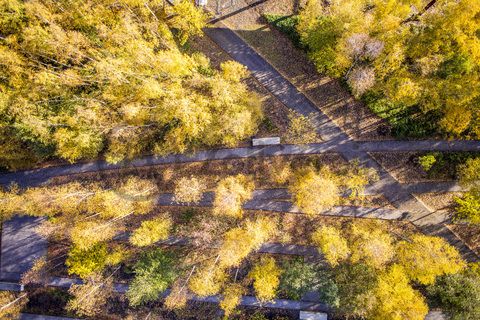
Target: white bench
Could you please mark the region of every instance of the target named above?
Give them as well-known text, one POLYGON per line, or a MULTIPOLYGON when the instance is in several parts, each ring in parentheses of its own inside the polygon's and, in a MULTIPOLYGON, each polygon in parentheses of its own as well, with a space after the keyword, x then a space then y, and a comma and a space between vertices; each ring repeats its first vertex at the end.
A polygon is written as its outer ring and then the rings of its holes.
POLYGON ((255 146, 275 145, 281 144, 280 143, 280 137, 267 137, 265 138, 256 138, 252 139, 252 145, 255 146))
POLYGON ((328 320, 328 316, 326 313, 316 312, 304 311, 300 311, 300 315, 299 319, 302 320, 328 320))

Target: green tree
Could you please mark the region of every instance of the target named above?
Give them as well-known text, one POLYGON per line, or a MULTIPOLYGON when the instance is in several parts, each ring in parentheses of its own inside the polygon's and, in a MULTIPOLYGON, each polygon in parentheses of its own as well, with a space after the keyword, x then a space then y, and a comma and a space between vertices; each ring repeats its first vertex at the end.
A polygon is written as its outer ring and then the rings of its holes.
POLYGON ((361 316, 365 317, 368 311, 371 307, 371 302, 373 298, 372 291, 376 286, 378 281, 378 273, 371 267, 361 263, 356 263, 354 264, 342 264, 333 270, 333 279, 338 288, 338 310, 339 312, 348 316, 361 316))
POLYGON ((472 224, 480 224, 480 190, 475 189, 471 191, 466 192, 462 197, 455 197, 456 206, 455 217, 454 215, 455 220, 466 221, 472 224))
POLYGON ((133 280, 130 284, 127 294, 128 299, 131 306, 136 306, 151 301, 157 300, 162 292, 166 290, 174 281, 178 275, 178 269, 175 263, 175 257, 171 254, 159 248, 142 253, 142 255, 134 267, 134 271, 135 275, 133 280))
POLYGON ((289 298, 295 300, 299 300, 306 292, 313 291, 317 288, 317 269, 315 265, 305 262, 300 259, 295 259, 287 262, 282 267, 283 271, 281 275, 279 287, 279 291, 286 295, 289 298))
POLYGON ((452 320, 469 320, 478 319, 480 316, 480 274, 478 266, 473 265, 469 268, 459 273, 441 276, 437 278, 435 283, 427 288, 430 296, 437 301, 438 301, 443 310, 448 313, 452 320))

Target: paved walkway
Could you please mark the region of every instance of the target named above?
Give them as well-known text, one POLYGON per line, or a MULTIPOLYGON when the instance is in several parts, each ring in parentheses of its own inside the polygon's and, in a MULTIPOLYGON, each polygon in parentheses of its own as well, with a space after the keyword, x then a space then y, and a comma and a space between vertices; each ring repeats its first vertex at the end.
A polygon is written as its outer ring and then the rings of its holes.
POLYGON ((347 160, 359 159, 364 166, 374 168, 379 172, 380 180, 377 184, 383 195, 396 207, 400 210, 408 213, 409 219, 426 233, 442 236, 451 244, 456 246, 467 261, 478 261, 477 255, 461 241, 456 235, 443 225, 444 217, 437 215, 432 215, 428 208, 414 197, 409 190, 400 184, 367 153, 383 149, 390 151, 405 151, 401 148, 427 148, 431 151, 437 148, 453 147, 447 151, 452 151, 456 148, 465 147, 464 142, 478 151, 480 147, 480 141, 466 141, 451 143, 443 141, 410 141, 406 142, 388 141, 361 143, 353 141, 332 121, 292 84, 278 72, 262 57, 258 54, 234 32, 221 23, 217 23, 214 27, 205 30, 206 34, 234 59, 248 68, 254 77, 287 107, 303 114, 315 114, 317 131, 324 141, 343 156, 347 160))
POLYGON ((43 238, 36 233, 36 229, 45 218, 25 216, 17 216, 10 220, 3 223, 1 243, 0 266, 0 280, 18 281, 23 273, 29 270, 35 260, 47 254, 47 240, 43 238))
POLYGON ((96 161, 66 165, 0 174, 0 185, 6 186, 12 183, 16 183, 23 187, 39 185, 54 177, 127 168, 138 168, 165 164, 234 159, 242 158, 317 154, 332 152, 340 153, 344 155, 348 154, 348 159, 359 157, 366 152, 437 151, 480 151, 480 141, 437 141, 433 140, 417 141, 396 141, 358 142, 346 141, 339 144, 334 141, 302 145, 279 145, 259 147, 249 147, 225 149, 206 150, 190 154, 182 154, 170 155, 165 157, 147 156, 136 159, 115 164, 110 164, 104 161, 96 161))
MULTIPOLYGON (((251 200, 247 201, 243 206, 244 209, 251 210, 271 211, 278 212, 301 213, 303 212, 291 202, 291 196, 286 189, 266 189, 262 190, 255 190, 251 200)), ((394 209, 370 207, 352 206, 337 206, 329 210, 324 211, 321 215, 351 217, 360 218, 372 218, 389 220, 408 219, 408 213, 394 209)), ((214 192, 206 192, 198 203, 194 204, 183 203, 179 203, 174 200, 173 194, 169 193, 161 194, 157 200, 157 205, 164 206, 186 206, 211 207, 213 204, 214 192)))

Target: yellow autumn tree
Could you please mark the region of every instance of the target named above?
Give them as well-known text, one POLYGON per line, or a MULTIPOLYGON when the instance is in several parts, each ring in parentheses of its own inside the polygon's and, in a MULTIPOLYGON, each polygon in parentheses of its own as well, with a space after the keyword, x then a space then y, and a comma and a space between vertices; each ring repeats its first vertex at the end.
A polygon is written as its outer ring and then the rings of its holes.
POLYGON ((351 238, 350 247, 352 252, 351 261, 355 263, 360 261, 375 268, 383 268, 392 260, 395 254, 395 250, 392 237, 385 231, 383 229, 379 223, 368 221, 366 222, 358 222, 351 225, 349 237, 351 238))
POLYGON ((0 294, 0 303, 1 307, 0 312, 0 317, 3 319, 18 319, 22 310, 28 301, 27 293, 25 292, 17 294, 9 291, 2 291, 0 294))
POLYGON ((245 258, 252 252, 260 248, 260 246, 276 233, 276 221, 270 218, 264 217, 260 217, 253 220, 247 220, 243 226, 231 229, 225 233, 223 240, 218 252, 219 256, 219 265, 223 268, 238 266, 244 258, 245 258))
POLYGON ((80 316, 84 316, 93 317, 99 314, 103 311, 108 299, 113 293, 113 287, 111 279, 105 279, 98 276, 94 276, 85 280, 84 284, 73 284, 69 289, 69 294, 73 296, 69 301, 66 307, 67 310, 75 313, 80 316))
POLYGON ((78 222, 71 228, 70 235, 73 245, 77 248, 81 250, 87 250, 91 248, 95 245, 99 243, 104 242, 111 239, 118 233, 123 229, 114 223, 91 220, 88 221, 82 221, 78 222))
POLYGON ((254 184, 249 177, 239 174, 240 175, 226 177, 219 182, 215 190, 215 196, 213 206, 213 214, 224 215, 238 218, 242 217, 243 213, 242 205, 251 198, 254 187, 254 184))
POLYGON ((191 291, 196 294, 202 297, 212 295, 219 293, 221 289, 227 278, 227 275, 225 269, 217 264, 216 261, 206 263, 198 269, 196 273, 190 278, 188 285, 191 291))
POLYGON ((261 301, 268 301, 274 299, 276 295, 276 291, 278 287, 280 282, 279 278, 281 273, 281 269, 277 265, 273 257, 266 257, 268 258, 263 258, 257 263, 253 267, 248 276, 253 281, 253 285, 255 292, 257 298, 261 301))
POLYGON ((159 241, 167 239, 173 224, 172 220, 168 214, 165 214, 160 217, 151 220, 143 221, 142 222, 140 227, 134 230, 129 240, 132 245, 140 247, 148 246, 153 244, 159 241))
POLYGON ((209 17, 207 13, 203 11, 198 9, 193 1, 187 0, 182 0, 177 3, 171 8, 173 15, 171 19, 171 23, 172 27, 178 30, 178 34, 180 42, 183 45, 190 38, 194 36, 198 36, 203 34, 202 29, 207 25, 207 21, 209 17))
POLYGON ((193 177, 187 178, 189 177, 183 177, 178 180, 175 184, 174 195, 174 201, 181 203, 198 203, 201 199, 206 189, 205 182, 201 179, 191 176, 193 177))
POLYGON ((227 318, 232 314, 236 307, 240 304, 241 298, 245 290, 241 284, 235 283, 227 285, 223 291, 223 297, 220 302, 220 306, 224 313, 227 318))
POLYGON ((411 237, 410 241, 402 241, 398 244, 397 253, 397 258, 398 262, 404 269, 409 278, 422 284, 426 285, 433 284, 437 276, 457 273, 465 267, 465 263, 456 249, 450 245, 444 240, 438 237, 416 234, 411 237))
POLYGON ((394 265, 379 275, 377 284, 372 293, 373 301, 366 315, 366 319, 379 320, 423 320, 428 312, 428 307, 424 299, 420 293, 412 288, 409 283, 409 279, 402 267, 398 265, 394 265))
POLYGON ((320 214, 324 211, 329 209, 338 203, 340 198, 338 179, 326 165, 318 172, 317 172, 311 168, 297 172, 294 182, 290 185, 289 190, 293 195, 295 204, 306 214, 312 216, 320 214))
POLYGON ((262 118, 261 101, 242 81, 248 74, 238 63, 229 62, 216 70, 204 56, 188 54, 182 48, 189 39, 201 36, 209 15, 190 0, 175 1, 175 6, 167 6, 163 0, 124 1, 116 3, 113 11, 111 2, 83 1, 78 0, 55 2, 44 0, 27 1, 7 0, 0 4, 0 68, 2 76, 0 83, 0 150, 0 167, 11 169, 28 166, 54 156, 72 161, 95 158, 102 152, 108 162, 117 162, 147 153, 163 154, 184 152, 205 145, 223 145, 232 146, 255 133, 262 118))
POLYGON ((334 267, 340 263, 348 258, 350 254, 350 250, 348 246, 347 241, 340 233, 340 232, 337 228, 328 226, 322 226, 316 230, 312 236, 312 240, 314 244, 318 247, 320 252, 325 256, 325 258, 330 265, 334 267))

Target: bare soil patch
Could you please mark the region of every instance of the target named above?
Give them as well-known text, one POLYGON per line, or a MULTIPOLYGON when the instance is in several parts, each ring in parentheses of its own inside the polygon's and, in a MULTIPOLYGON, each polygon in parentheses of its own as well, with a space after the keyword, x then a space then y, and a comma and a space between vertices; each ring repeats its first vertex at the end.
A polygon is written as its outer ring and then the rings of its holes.
POLYGON ((416 152, 396 152, 392 153, 386 152, 374 152, 369 154, 386 170, 397 180, 401 183, 427 182, 430 181, 447 181, 452 180, 447 177, 435 176, 431 176, 423 170, 416 160, 420 154, 416 152))
POLYGON ((450 224, 447 226, 473 250, 480 256, 480 226, 477 226, 465 224, 450 224))
POLYGON ((453 201, 454 197, 459 196, 463 193, 460 192, 443 192, 439 193, 432 193, 416 194, 414 195, 423 202, 430 208, 436 211, 440 211, 440 210, 448 212, 453 214, 454 207, 454 203, 453 201))

